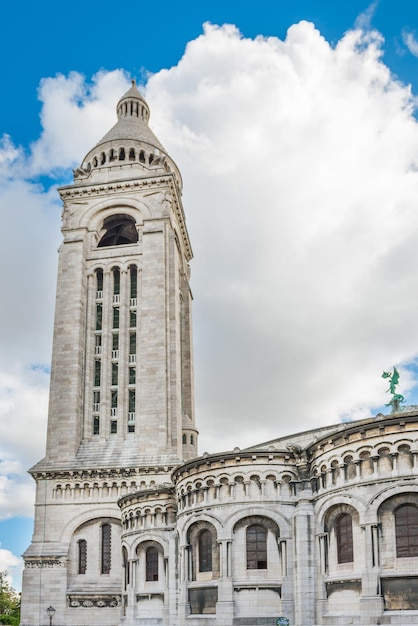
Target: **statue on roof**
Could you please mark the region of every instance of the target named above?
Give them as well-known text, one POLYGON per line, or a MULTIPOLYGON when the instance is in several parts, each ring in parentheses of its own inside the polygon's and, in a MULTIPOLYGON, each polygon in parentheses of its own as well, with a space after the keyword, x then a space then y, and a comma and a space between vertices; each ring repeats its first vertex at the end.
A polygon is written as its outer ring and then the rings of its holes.
POLYGON ((389 378, 389 387, 386 392, 393 394, 391 400, 384 406, 392 406, 392 412, 395 413, 399 410, 400 406, 398 406, 406 400, 403 395, 396 392, 396 386, 398 385, 400 376, 398 370, 394 365, 393 372, 389 372, 385 371, 382 374, 382 378, 389 378))

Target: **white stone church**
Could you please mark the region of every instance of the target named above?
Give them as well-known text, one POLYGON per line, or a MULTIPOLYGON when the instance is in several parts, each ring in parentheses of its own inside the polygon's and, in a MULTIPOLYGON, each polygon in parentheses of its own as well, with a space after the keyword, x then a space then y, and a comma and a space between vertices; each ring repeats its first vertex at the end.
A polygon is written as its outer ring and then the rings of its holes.
POLYGON ((61 188, 63 241, 60 247, 46 457, 30 470, 37 486, 34 534, 24 559, 21 626, 273 626, 278 623, 296 626, 367 624, 418 625, 418 412, 413 410, 296 434, 244 449, 198 457, 193 395, 193 368, 189 262, 193 256, 181 200, 182 182, 180 171, 148 126, 149 107, 134 84, 117 104, 117 123, 89 153, 74 174, 74 183, 61 188))

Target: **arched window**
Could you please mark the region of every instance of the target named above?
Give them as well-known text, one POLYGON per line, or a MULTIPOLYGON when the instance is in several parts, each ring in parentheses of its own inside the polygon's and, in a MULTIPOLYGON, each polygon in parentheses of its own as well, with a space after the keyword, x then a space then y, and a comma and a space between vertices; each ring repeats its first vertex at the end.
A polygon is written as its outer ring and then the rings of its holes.
POLYGON ((149 547, 146 551, 146 581, 158 581, 158 550, 154 547, 149 547))
POLYGON ((265 527, 258 524, 253 524, 247 528, 246 535, 247 568, 248 569, 267 569, 267 531, 265 527))
POLYGON ((138 234, 136 228, 134 219, 132 217, 125 215, 113 215, 105 219, 103 227, 106 231, 99 242, 98 247, 103 247, 136 243, 138 240, 138 234))
POLYGON ((411 504, 403 504, 396 509, 395 514, 396 554, 397 558, 414 557, 418 556, 418 507, 411 504))
POLYGON ((101 574, 109 574, 111 566, 111 527, 109 523, 104 523, 101 527, 101 574))
POLYGON ((353 542, 352 519, 348 513, 343 513, 337 518, 336 523, 337 556, 338 563, 344 563, 353 562, 353 542))
POLYGON ((186 434, 183 434, 182 437, 182 443, 185 444, 187 443, 186 434))
POLYGON ((127 549, 124 547, 122 549, 122 560, 124 571, 124 590, 126 591, 127 587, 130 583, 130 578, 129 565, 127 549))
MULTIPOLYGON (((131 301, 137 299, 137 270, 136 266, 130 266, 130 295, 131 301)), ((131 302, 132 307, 133 306, 137 303, 131 302)))
POLYGON ((96 299, 102 299, 103 295, 103 270, 99 268, 96 272, 96 299))
POLYGON ((203 529, 200 533, 198 537, 198 554, 199 572, 208 572, 212 571, 212 533, 207 529, 203 529))
POLYGON ((77 542, 78 548, 78 574, 86 574, 87 556, 87 544, 86 540, 82 539, 81 539, 77 542))

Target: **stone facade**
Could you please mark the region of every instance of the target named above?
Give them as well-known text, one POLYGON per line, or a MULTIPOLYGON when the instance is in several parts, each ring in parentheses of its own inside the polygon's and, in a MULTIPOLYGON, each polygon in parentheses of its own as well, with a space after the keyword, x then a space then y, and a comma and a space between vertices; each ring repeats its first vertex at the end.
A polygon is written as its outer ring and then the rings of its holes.
POLYGON ((89 153, 74 174, 74 184, 59 189, 63 203, 63 241, 60 252, 46 456, 31 471, 37 485, 34 535, 25 557, 22 600, 22 626, 48 624, 47 606, 55 607, 54 626, 210 626, 273 626, 280 615, 296 626, 363 624, 418 624, 418 411, 414 410, 300 433, 241 450, 197 457, 197 433, 194 418, 189 262, 192 256, 181 200, 181 177, 177 167, 148 126, 149 108, 134 84, 117 105, 118 123, 89 153))

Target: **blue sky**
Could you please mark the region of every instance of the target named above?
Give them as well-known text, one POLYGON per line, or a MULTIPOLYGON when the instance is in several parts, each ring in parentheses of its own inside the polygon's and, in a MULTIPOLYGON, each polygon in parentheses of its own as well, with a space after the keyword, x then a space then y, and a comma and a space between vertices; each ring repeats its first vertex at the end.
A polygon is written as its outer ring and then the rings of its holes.
POLYGON ((410 405, 417 403, 416 270, 418 136, 415 98, 418 94, 418 4, 409 0, 381 0, 375 3, 310 0, 244 2, 221 0, 126 4, 26 1, 3 6, 0 33, 2 97, 0 101, 0 208, 5 236, 0 254, 9 306, 2 308, 0 373, 0 568, 11 571, 16 588, 20 586, 20 555, 30 542, 34 489, 26 470, 42 456, 44 448, 57 250, 60 240, 60 209, 54 185, 71 179, 71 170, 114 122, 114 107, 133 76, 141 82, 151 109, 151 124, 182 170, 185 188, 184 203, 195 254, 192 269, 195 300, 196 410, 203 451, 267 440, 288 432, 288 422, 296 431, 334 421, 366 417, 384 409, 386 385, 380 372, 398 364, 401 374, 401 389, 410 405), (207 22, 220 27, 202 29, 207 22), (219 444, 219 427, 225 435, 219 444))

